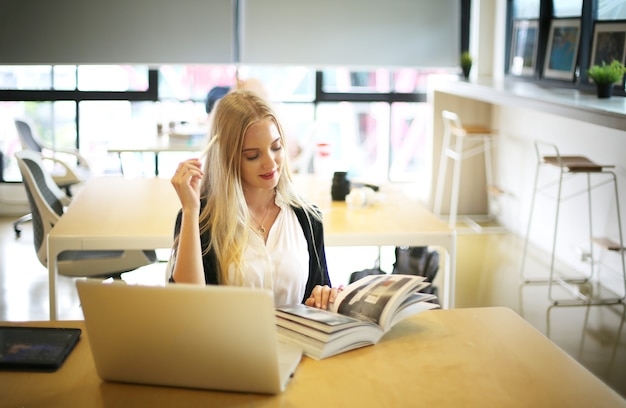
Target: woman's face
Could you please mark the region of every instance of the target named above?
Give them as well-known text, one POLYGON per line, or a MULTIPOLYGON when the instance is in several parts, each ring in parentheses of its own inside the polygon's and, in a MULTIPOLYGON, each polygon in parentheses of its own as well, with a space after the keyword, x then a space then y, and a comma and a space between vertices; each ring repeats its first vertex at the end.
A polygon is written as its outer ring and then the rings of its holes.
POLYGON ((256 123, 249 127, 244 136, 242 152, 241 167, 242 185, 244 189, 272 189, 277 186, 279 179, 284 155, 284 151, 279 131, 274 122, 270 119, 265 119, 256 123))

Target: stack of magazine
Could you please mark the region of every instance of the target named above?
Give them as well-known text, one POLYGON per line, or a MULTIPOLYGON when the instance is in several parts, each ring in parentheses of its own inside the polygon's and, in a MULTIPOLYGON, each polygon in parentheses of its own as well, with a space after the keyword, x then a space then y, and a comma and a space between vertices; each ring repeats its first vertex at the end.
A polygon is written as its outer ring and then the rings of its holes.
POLYGON ((418 292, 429 285, 421 276, 393 274, 368 275, 352 283, 339 293, 334 303, 326 311, 301 304, 280 306, 276 311, 279 340, 302 347, 304 354, 315 359, 321 359, 368 345, 376 344, 385 333, 398 322, 410 316, 423 311, 439 307, 436 295, 418 292))

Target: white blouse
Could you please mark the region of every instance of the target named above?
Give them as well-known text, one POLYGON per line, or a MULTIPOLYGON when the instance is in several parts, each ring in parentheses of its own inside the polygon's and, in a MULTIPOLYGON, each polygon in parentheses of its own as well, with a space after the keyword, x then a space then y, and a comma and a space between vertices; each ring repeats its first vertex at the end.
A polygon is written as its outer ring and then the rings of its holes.
MULTIPOLYGON (((281 200, 277 193, 276 204, 280 211, 268 234, 268 242, 264 243, 263 238, 255 232, 250 234, 249 244, 244 253, 244 286, 269 289, 274 292, 274 302, 276 306, 288 304, 300 304, 305 292, 309 271, 309 256, 306 239, 301 226, 292 208, 281 200)), ((229 272, 229 281, 234 282, 233 276, 234 268, 230 267, 229 272)))

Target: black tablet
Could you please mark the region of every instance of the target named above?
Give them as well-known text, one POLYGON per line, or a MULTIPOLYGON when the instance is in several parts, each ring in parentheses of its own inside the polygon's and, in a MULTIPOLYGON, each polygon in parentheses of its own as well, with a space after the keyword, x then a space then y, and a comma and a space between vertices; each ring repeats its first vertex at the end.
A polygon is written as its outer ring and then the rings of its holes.
POLYGON ((74 328, 19 327, 0 326, 0 370, 41 371, 55 371, 61 366, 80 338, 82 329, 74 328))

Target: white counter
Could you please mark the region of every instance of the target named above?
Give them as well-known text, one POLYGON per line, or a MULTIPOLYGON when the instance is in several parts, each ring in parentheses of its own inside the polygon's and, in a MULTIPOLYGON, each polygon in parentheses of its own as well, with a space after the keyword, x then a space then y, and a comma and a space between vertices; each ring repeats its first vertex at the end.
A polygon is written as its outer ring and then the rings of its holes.
POLYGON ((601 99, 592 91, 553 87, 532 82, 509 79, 501 81, 485 80, 474 82, 446 82, 438 83, 433 90, 497 105, 533 109, 598 125, 620 130, 626 130, 626 97, 617 96, 607 99, 601 99))

